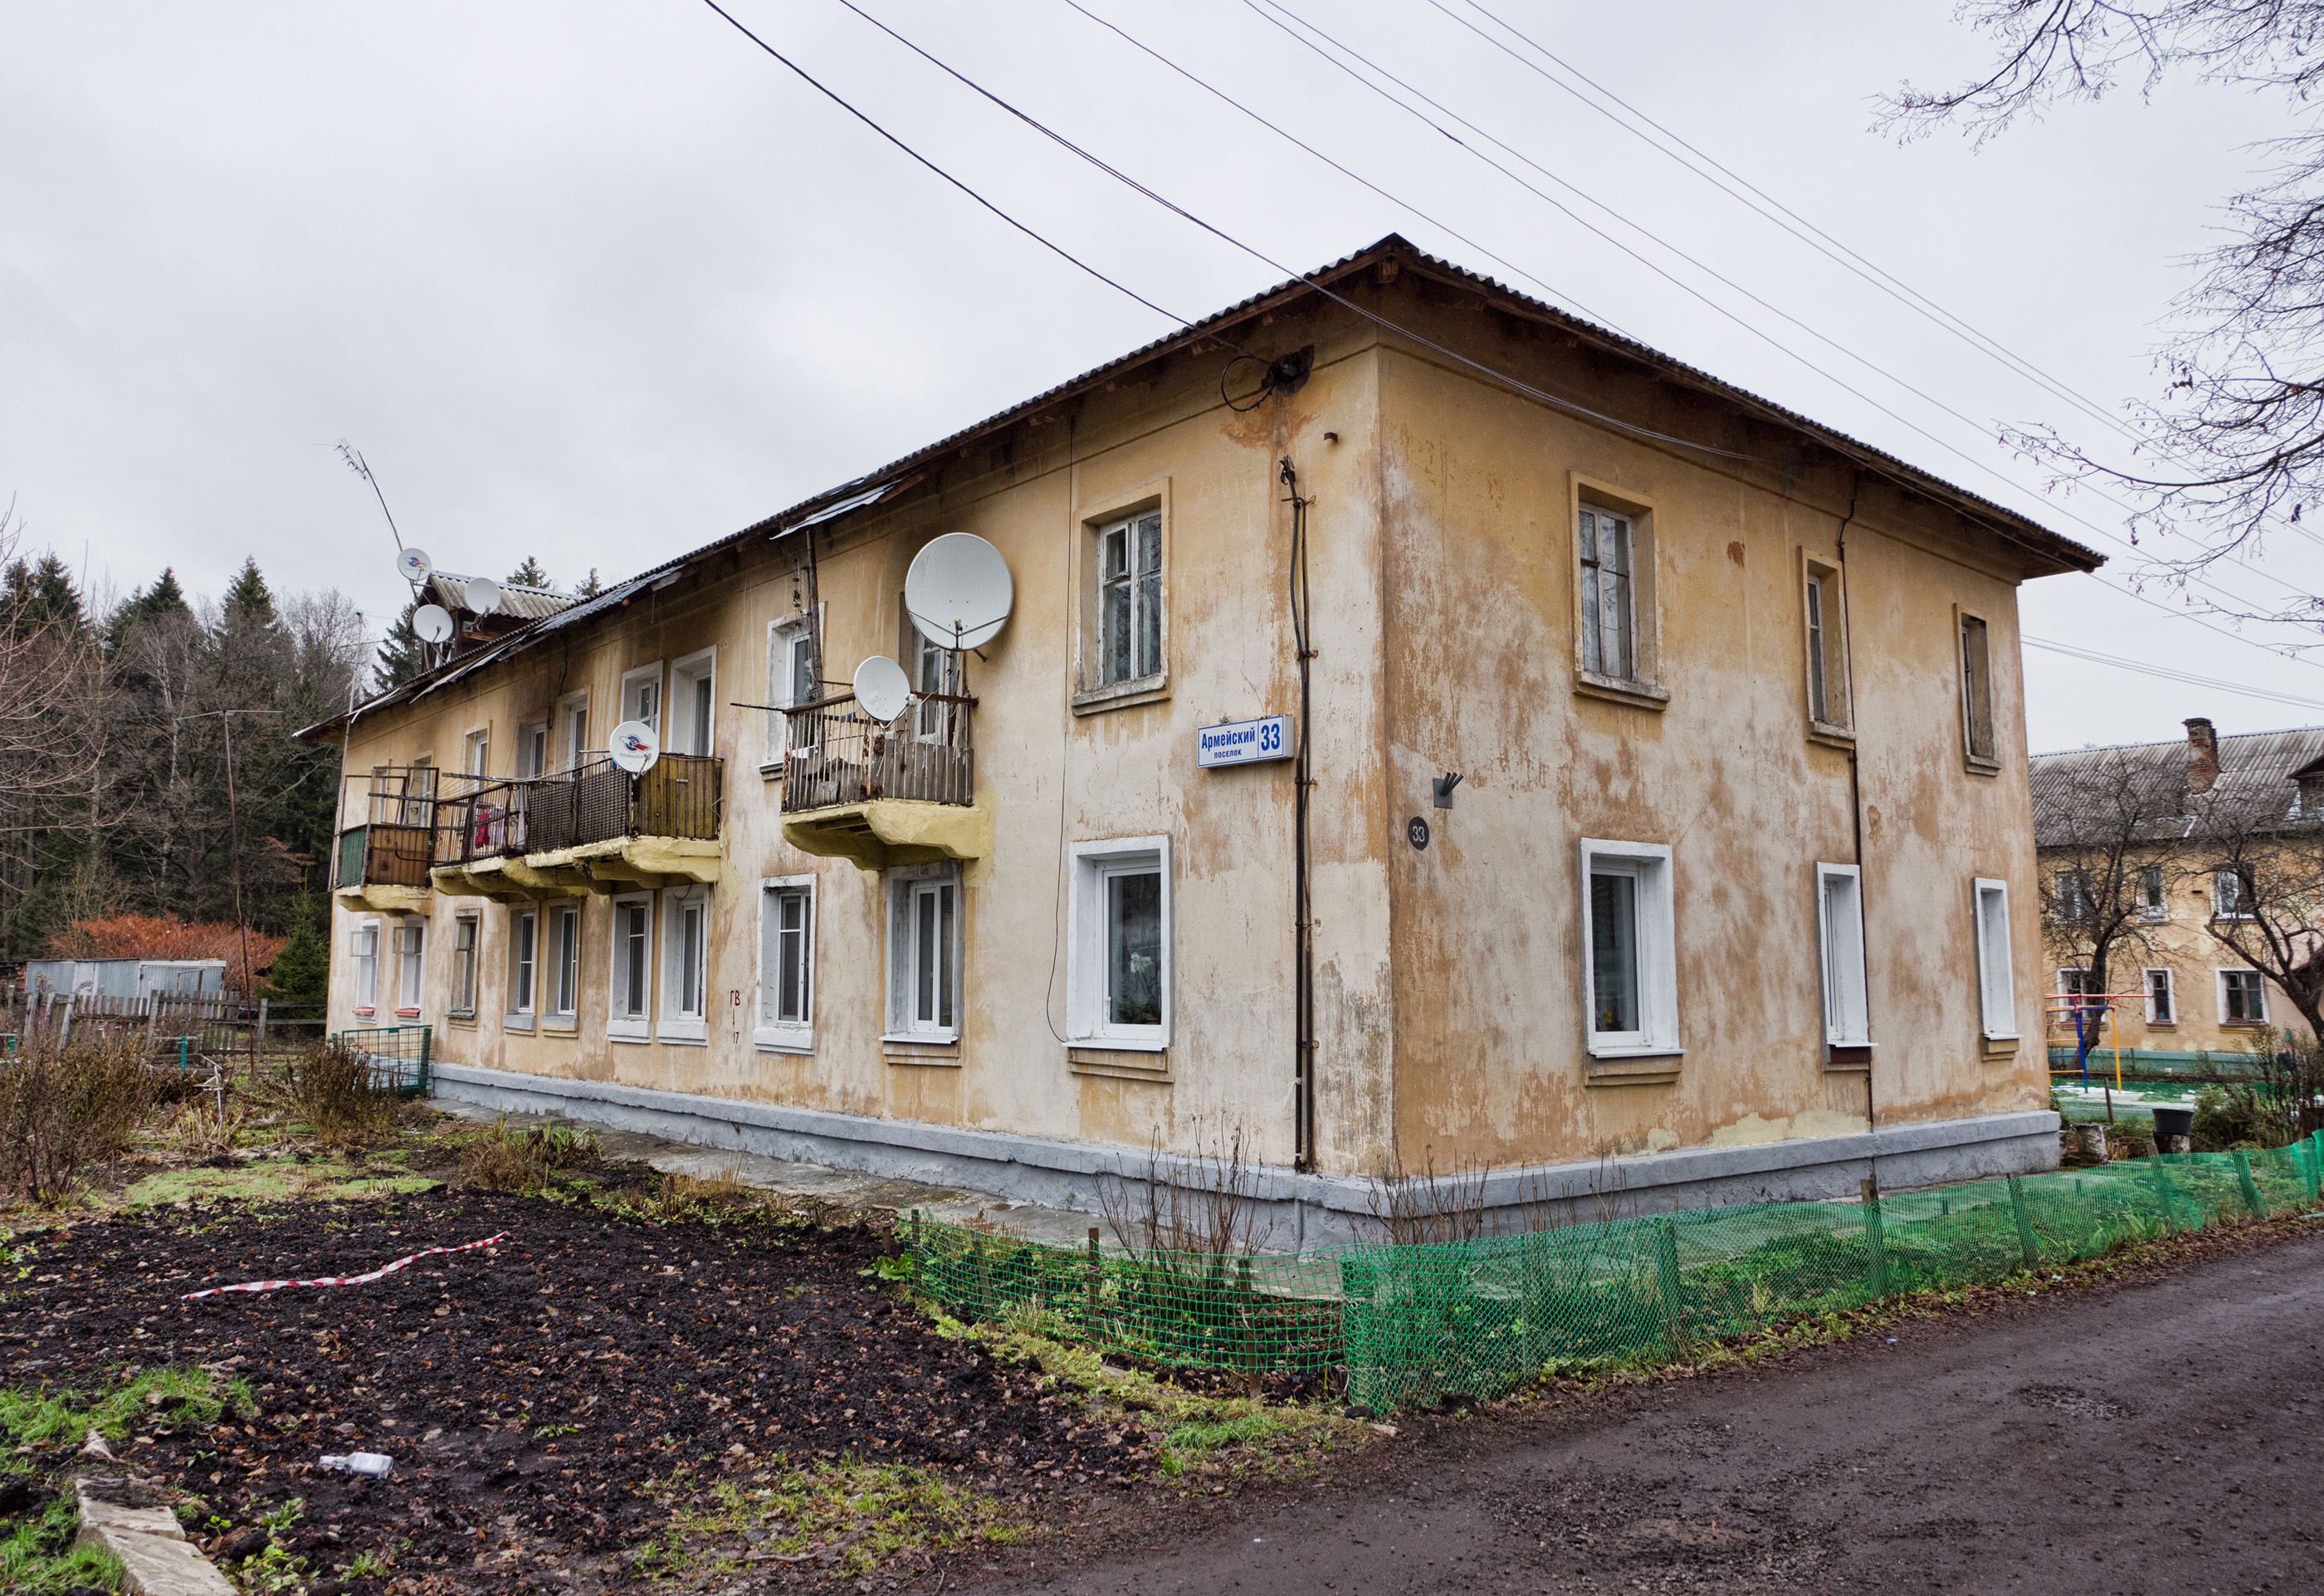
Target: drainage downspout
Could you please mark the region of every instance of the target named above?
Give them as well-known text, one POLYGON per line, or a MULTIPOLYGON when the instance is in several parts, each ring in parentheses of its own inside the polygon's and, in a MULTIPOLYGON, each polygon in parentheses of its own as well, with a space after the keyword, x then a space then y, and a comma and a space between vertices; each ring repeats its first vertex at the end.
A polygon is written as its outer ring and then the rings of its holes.
MULTIPOLYGON (((1855 688, 1852 657, 1853 637, 1847 564, 1846 533, 1857 514, 1861 479, 1861 471, 1852 469, 1849 505, 1837 533, 1836 549, 1841 579, 1840 595, 1844 668, 1848 670, 1849 704, 1852 732, 1861 732, 1861 708, 1855 688)), ((1854 862, 1858 872, 1859 911, 1868 928, 1870 923, 1868 886, 1866 881, 1863 815, 1858 754, 1853 738, 1848 752, 1854 862)), ((1878 1120, 1873 1085, 1875 1051, 1868 1056, 1865 1067, 1868 1130, 1877 1131, 1878 1120)), ((1868 1040, 1872 1034, 1869 939, 1867 936, 1866 1032, 1868 1040)), ((1873 1183, 1877 1190, 1877 1157, 1873 1161, 1873 1183)))
POLYGON ((1312 636, 1306 554, 1306 512, 1310 501, 1299 495, 1296 469, 1286 454, 1280 459, 1278 477, 1287 492, 1292 518, 1289 597, 1298 679, 1298 705, 1294 762, 1295 1098, 1295 1169, 1311 1171, 1315 1164, 1314 951, 1309 883, 1309 812, 1312 788, 1310 756, 1312 636))

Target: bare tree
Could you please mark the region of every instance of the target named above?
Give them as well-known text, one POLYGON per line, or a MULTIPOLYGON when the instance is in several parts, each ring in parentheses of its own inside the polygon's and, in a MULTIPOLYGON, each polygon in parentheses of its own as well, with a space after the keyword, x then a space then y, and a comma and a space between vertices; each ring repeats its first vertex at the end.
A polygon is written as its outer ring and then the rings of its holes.
POLYGON ((2225 785, 2199 802, 2183 854, 2181 875, 2211 897, 2211 914, 2201 923, 2209 937, 2279 988, 2317 1037, 2324 1038, 2324 781, 2303 780, 2296 807, 2289 783, 2275 782, 2225 785))
MULTIPOLYGON (((2004 429, 2006 438, 2052 464, 2064 477, 2107 483, 2132 491, 2131 534, 2188 530, 2196 549, 2185 556, 2150 549, 2149 574, 2183 581, 2228 554, 2258 554, 2269 534, 2297 525, 2306 506, 2324 496, 2324 133, 2310 126, 2264 145, 2271 163, 2250 189, 2227 199, 2230 242, 2194 260, 2199 277, 2176 304, 2182 326, 2155 351, 2168 383, 2160 401, 2130 406, 2129 427, 2140 438, 2131 465, 2108 464, 2048 428, 2004 429)), ((2061 102, 2094 101, 2134 81, 2146 93, 2171 72, 2282 95, 2298 115, 2324 75, 2324 0, 1964 0, 1956 16, 1998 42, 1998 60, 1984 77, 1939 92, 1904 86, 1883 102, 1882 125, 1910 136, 1956 125, 1981 142, 2061 102)), ((2308 595, 2276 611, 2256 612, 2202 600, 2213 611, 2275 621, 2324 618, 2324 599, 2308 595)))
MULTIPOLYGON (((2116 954, 2143 951, 2154 946, 2151 927, 2161 919, 2166 886, 2178 872, 2174 861, 2186 830, 2184 766, 2143 758, 2144 749, 2120 749, 2046 758, 2037 763, 2033 780, 2035 823, 2042 857, 2045 937, 2054 951, 2081 959, 2090 994, 2111 993, 2111 964, 2116 954)), ((2075 1015, 2079 1055, 2086 1056, 2094 1038, 2093 1010, 2075 1015)))

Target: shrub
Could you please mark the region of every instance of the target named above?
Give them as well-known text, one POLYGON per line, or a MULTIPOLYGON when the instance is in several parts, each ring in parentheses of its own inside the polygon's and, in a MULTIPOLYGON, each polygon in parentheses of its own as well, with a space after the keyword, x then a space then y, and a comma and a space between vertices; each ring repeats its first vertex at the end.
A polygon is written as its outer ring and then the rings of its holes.
POLYGON ((70 1196, 90 1167, 125 1149, 142 1118, 157 1101, 157 1083, 145 1066, 136 1039, 124 1035, 58 1047, 53 1038, 35 1035, 20 1053, 0 1061, 0 1195, 38 1203, 57 1203, 70 1196))
POLYGON ((252 1094, 303 1122, 318 1143, 337 1149, 353 1149, 392 1131, 400 1114, 401 1098, 393 1082, 379 1080, 366 1054, 337 1039, 314 1043, 286 1067, 254 1080, 252 1094))
POLYGON ((504 1116, 470 1141, 462 1157, 462 1177, 466 1184, 494 1191, 518 1193, 536 1191, 548 1185, 554 1172, 598 1158, 601 1150, 595 1131, 554 1123, 528 1130, 512 1129, 504 1116))
POLYGON ((2206 1086, 2194 1098, 2192 1143, 2197 1151, 2221 1151, 2238 1147, 2279 1146, 2292 1139, 2292 1129, 2281 1106, 2254 1084, 2246 1083, 2222 1086, 2206 1086))

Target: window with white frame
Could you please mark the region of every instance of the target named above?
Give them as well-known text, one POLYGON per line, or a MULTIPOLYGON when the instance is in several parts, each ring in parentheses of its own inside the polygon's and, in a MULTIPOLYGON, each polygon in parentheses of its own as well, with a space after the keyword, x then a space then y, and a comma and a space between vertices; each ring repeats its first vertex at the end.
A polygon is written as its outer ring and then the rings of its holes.
POLYGON ((1105 523, 1097 529, 1099 686, 1107 686, 1157 676, 1163 672, 1162 515, 1158 507, 1105 523))
POLYGON ((480 921, 475 915, 461 915, 455 920, 455 945, 453 952, 452 1003, 448 1013, 460 1018, 473 1018, 476 1010, 478 975, 477 964, 480 921))
POLYGON ((929 641, 906 619, 905 629, 908 676, 914 691, 920 697, 913 712, 913 733, 919 742, 950 743, 959 706, 945 700, 948 696, 958 696, 961 680, 960 652, 929 641))
POLYGON ((2177 1019, 2173 973, 2170 968, 2149 968, 2144 971, 2145 996, 2145 1021, 2150 1025, 2173 1025, 2177 1019))
POLYGON ((358 1014, 368 1015, 375 1011, 378 990, 380 922, 374 919, 356 922, 352 930, 350 951, 354 964, 354 1009, 358 1014))
POLYGON ((1817 728, 1829 732, 1847 730, 1853 725, 1844 626, 1845 609, 1840 596, 1841 577, 1837 568, 1810 558, 1806 563, 1804 595, 1811 719, 1817 728))
POLYGON ((1858 866, 1819 862, 1815 863, 1827 1042, 1834 1047, 1862 1047, 1869 1045, 1868 1013, 1861 875, 1858 866))
POLYGON ((662 995, 654 1035, 662 1041, 706 1042, 707 983, 710 901, 708 887, 698 886, 664 890, 662 995))
POLYGON ((622 678, 620 715, 621 720, 641 722, 659 733, 662 724, 662 663, 659 661, 627 671, 622 678))
POLYGON ((765 879, 761 886, 757 1016, 753 1041, 760 1047, 788 1051, 812 1050, 815 910, 814 878, 806 874, 765 879))
POLYGON ((588 710, 586 694, 569 695, 559 702, 557 719, 558 753, 563 770, 570 771, 578 768, 588 751, 588 710))
MULTIPOLYGON (((819 684, 813 655, 813 630, 805 615, 770 623, 769 634, 767 703, 779 709, 813 704, 819 696, 819 684)), ((788 747, 788 716, 778 712, 767 715, 766 762, 773 764, 784 758, 788 747)))
POLYGON ((2011 951, 2007 884, 1998 880, 1978 878, 1973 881, 1976 953, 1980 1000, 1981 1032, 1987 1038, 1999 1040, 2018 1038, 2015 1006, 2015 984, 2011 951))
POLYGON ((2256 918, 2255 907, 2256 897, 2254 880, 2246 866, 2214 872, 2213 918, 2224 919, 2256 918))
POLYGON ((2061 921, 2071 924, 2086 923, 2095 917, 2095 889, 2091 872, 2081 869, 2065 869, 2058 872, 2054 879, 2054 890, 2057 914, 2061 921))
POLYGON ((666 752, 694 756, 709 756, 714 750, 715 650, 712 648, 678 660, 670 667, 670 701, 668 731, 663 742, 666 752))
POLYGON ((2072 1000, 2081 1000, 2093 994, 2093 987, 2090 970, 2086 967, 2061 967, 2056 973, 2058 984, 2056 990, 2057 996, 2072 1000))
POLYGON ((398 975, 397 1013, 408 1018, 419 1015, 421 1001, 426 921, 417 918, 407 918, 397 927, 398 975))
POLYGON ((489 748, 489 730, 475 730, 466 733, 464 742, 463 772, 473 777, 482 777, 488 774, 489 748))
POLYGON ((1589 1051, 1595 1056, 1680 1054, 1675 975, 1674 922, 1672 853, 1668 845, 1584 838, 1580 844, 1582 973, 1589 1051))
POLYGON ((548 772, 549 726, 546 720, 526 723, 519 726, 517 737, 517 776, 525 779, 540 778, 548 772))
POLYGON ((580 909, 576 906, 559 906, 549 910, 550 964, 547 1010, 548 1018, 567 1027, 576 1025, 580 969, 580 909))
POLYGON ((962 894, 957 866, 947 863, 896 868, 890 871, 889 1035, 908 1039, 946 1040, 958 1036, 961 986, 962 894))
POLYGON ((1068 908, 1068 1036, 1072 1040, 1103 1047, 1157 1051, 1168 1046, 1173 997, 1171 983, 1171 882, 1169 839, 1165 835, 1076 843, 1072 846, 1073 890, 1068 908))
POLYGON ((1587 672, 1624 680, 1637 678, 1637 613, 1635 586, 1635 522, 1632 517, 1584 503, 1579 515, 1582 668, 1587 672))
POLYGON ((1986 619, 1962 611, 1959 620, 1960 641, 1959 650, 1964 734, 1968 759, 1979 766, 1996 764, 1998 759, 1988 627, 1986 619))
POLYGON ((2150 922, 2162 922, 2169 917, 2163 869, 2157 865, 2141 868, 2138 875, 2137 905, 2141 918, 2150 922))
POLYGON ((644 1041, 650 1038, 653 918, 653 899, 650 893, 622 894, 613 898, 607 1029, 609 1037, 617 1040, 644 1041))
POLYGON ((533 1026, 537 1000, 535 983, 539 960, 539 911, 527 909, 511 913, 509 946, 510 973, 504 1023, 511 1028, 530 1030, 533 1026))
POLYGON ((2220 1023, 2233 1025, 2256 1025, 2265 1023, 2267 1018, 2264 979, 2260 972, 2251 969, 2226 968, 2218 971, 2220 1023))

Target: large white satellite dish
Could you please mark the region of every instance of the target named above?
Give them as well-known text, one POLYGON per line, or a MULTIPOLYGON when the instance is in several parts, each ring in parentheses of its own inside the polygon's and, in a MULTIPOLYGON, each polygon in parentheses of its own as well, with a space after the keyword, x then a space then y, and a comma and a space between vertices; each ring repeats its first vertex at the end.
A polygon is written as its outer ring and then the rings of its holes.
POLYGON ((480 615, 493 613, 499 608, 502 595, 500 586, 490 578, 479 577, 467 579, 463 591, 467 607, 472 612, 480 615))
POLYGON ((612 761, 618 769, 632 774, 641 774, 652 768, 660 756, 658 735, 652 727, 641 721, 631 720, 617 724, 610 733, 608 753, 612 761))
POLYGON ((414 631, 419 637, 430 643, 440 643, 451 638, 455 630, 451 615, 439 605, 429 604, 420 606, 414 613, 411 623, 414 631))
POLYGON ((400 576, 408 582, 416 585, 426 581, 432 570, 432 563, 428 554, 417 546, 407 546, 401 550, 397 561, 397 569, 400 576))
POLYGON ((911 693, 910 680, 896 660, 882 654, 867 657, 858 667, 853 678, 853 693, 859 706, 870 717, 884 724, 892 722, 908 709, 911 693))
POLYGON ((1005 626, 1013 604, 1013 581, 1003 557, 991 543, 975 534, 956 532, 937 537, 923 548, 911 563, 905 584, 905 604, 916 630, 931 641, 946 648, 976 648, 991 640, 1005 626))

